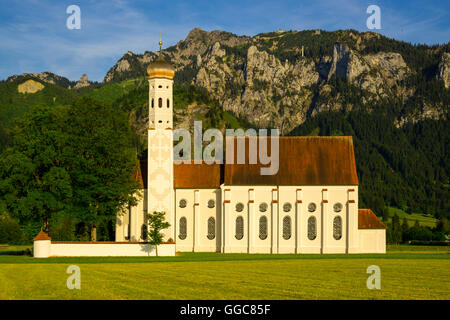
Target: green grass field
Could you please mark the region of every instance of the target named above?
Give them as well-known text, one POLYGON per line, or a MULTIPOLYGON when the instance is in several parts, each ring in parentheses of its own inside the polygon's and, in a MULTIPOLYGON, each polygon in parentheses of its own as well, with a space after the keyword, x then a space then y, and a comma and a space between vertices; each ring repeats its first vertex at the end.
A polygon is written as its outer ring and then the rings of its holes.
MULTIPOLYGON (((174 257, 59 258, 37 259, 27 256, 0 255, 0 299, 225 299, 229 300, 238 299, 450 299, 450 252, 448 247, 393 246, 388 248, 388 253, 383 255, 267 255, 200 253, 184 253, 174 257), (68 265, 79 265, 81 272, 81 290, 69 290, 66 286, 67 277, 66 270, 68 265), (365 271, 369 265, 378 265, 381 270, 381 290, 367 290, 366 282, 369 275, 365 271)), ((18 250, 24 250, 22 245, 18 250)), ((7 250, 2 246, 0 250, 7 250)))
POLYGON ((401 209, 392 207, 388 207, 390 217, 389 218, 389 224, 392 220, 392 218, 394 214, 398 215, 400 219, 400 223, 402 223, 404 218, 406 217, 409 226, 412 227, 415 223, 416 220, 418 220, 420 225, 429 227, 433 228, 437 225, 438 220, 429 215, 425 215, 421 213, 413 213, 409 214, 401 209))
POLYGON ((438 220, 429 215, 424 214, 420 213, 414 213, 414 212, 410 214, 406 212, 401 209, 392 207, 388 207, 389 213, 389 223, 393 222, 392 221, 392 217, 396 214, 398 215, 400 219, 400 223, 402 223, 405 217, 408 222, 408 224, 411 228, 416 222, 416 220, 418 220, 420 225, 426 227, 434 228, 438 222, 438 220))

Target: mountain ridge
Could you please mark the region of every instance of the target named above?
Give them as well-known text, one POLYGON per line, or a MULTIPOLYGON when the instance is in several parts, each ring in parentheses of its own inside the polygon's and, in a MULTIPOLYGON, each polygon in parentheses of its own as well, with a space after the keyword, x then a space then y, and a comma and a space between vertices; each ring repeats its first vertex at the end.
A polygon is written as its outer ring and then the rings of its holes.
MULTIPOLYGON (((434 46, 413 45, 387 38, 377 33, 349 30, 329 32, 318 30, 296 31, 283 31, 259 34, 253 37, 241 36, 218 30, 209 32, 196 28, 189 32, 186 38, 160 52, 176 68, 175 85, 187 84, 205 88, 211 96, 218 100, 222 108, 244 118, 256 126, 278 126, 286 134, 302 123, 309 117, 326 110, 350 110, 358 107, 373 111, 373 105, 386 103, 404 105, 397 124, 429 118, 436 119, 447 116, 449 103, 448 88, 450 84, 450 49, 449 44, 434 46), (332 90, 335 85, 333 77, 344 81, 354 91, 360 91, 360 101, 350 103, 332 90), (430 86, 436 87, 444 99, 439 100, 427 95, 427 90, 417 91, 430 86)), ((127 52, 108 72, 104 80, 105 84, 145 75, 146 68, 158 55, 152 51, 141 55, 127 52)))

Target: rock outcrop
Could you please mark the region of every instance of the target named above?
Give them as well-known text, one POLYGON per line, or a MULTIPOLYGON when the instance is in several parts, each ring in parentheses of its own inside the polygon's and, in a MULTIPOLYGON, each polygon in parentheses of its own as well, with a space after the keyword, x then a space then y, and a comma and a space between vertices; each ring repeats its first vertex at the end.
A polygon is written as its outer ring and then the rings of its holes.
POLYGON ((74 85, 73 89, 77 89, 91 85, 91 84, 88 79, 88 76, 85 74, 83 74, 79 81, 74 85))
POLYGON ((450 87, 450 53, 444 52, 441 58, 441 60, 438 66, 438 79, 443 80, 445 87, 448 88, 450 87))
POLYGON ((30 79, 18 85, 18 92, 21 93, 28 93, 32 94, 42 90, 46 87, 41 83, 37 81, 30 79))

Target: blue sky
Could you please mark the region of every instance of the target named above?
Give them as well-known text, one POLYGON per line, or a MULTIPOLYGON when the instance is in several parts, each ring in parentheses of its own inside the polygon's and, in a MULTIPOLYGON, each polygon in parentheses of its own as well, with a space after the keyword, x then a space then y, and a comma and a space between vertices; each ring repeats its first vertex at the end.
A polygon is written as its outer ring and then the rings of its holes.
POLYGON ((77 81, 86 72, 92 81, 102 81, 106 73, 122 55, 128 51, 139 53, 158 50, 159 31, 163 32, 164 47, 172 45, 185 38, 190 30, 197 27, 210 31, 219 29, 250 36, 279 29, 294 30, 315 29, 334 30, 350 28, 366 32, 367 7, 373 3, 381 8, 381 34, 413 43, 441 44, 450 41, 450 1, 435 0, 383 1, 330 0, 302 1, 263 0, 255 1, 240 0, 216 1, 180 1, 174 0, 138 1, 115 0, 111 1, 21 0, 0 0, 0 80, 14 74, 49 71, 77 81), (66 26, 66 8, 73 3, 81 8, 81 30, 69 30, 66 26))

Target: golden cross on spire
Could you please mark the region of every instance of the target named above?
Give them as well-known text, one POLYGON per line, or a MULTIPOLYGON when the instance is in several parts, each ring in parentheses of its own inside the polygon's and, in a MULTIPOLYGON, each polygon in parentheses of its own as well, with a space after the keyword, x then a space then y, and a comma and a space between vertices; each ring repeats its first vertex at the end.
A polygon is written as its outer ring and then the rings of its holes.
POLYGON ((160 51, 161 53, 162 43, 162 32, 160 32, 160 42, 159 40, 160 51))

